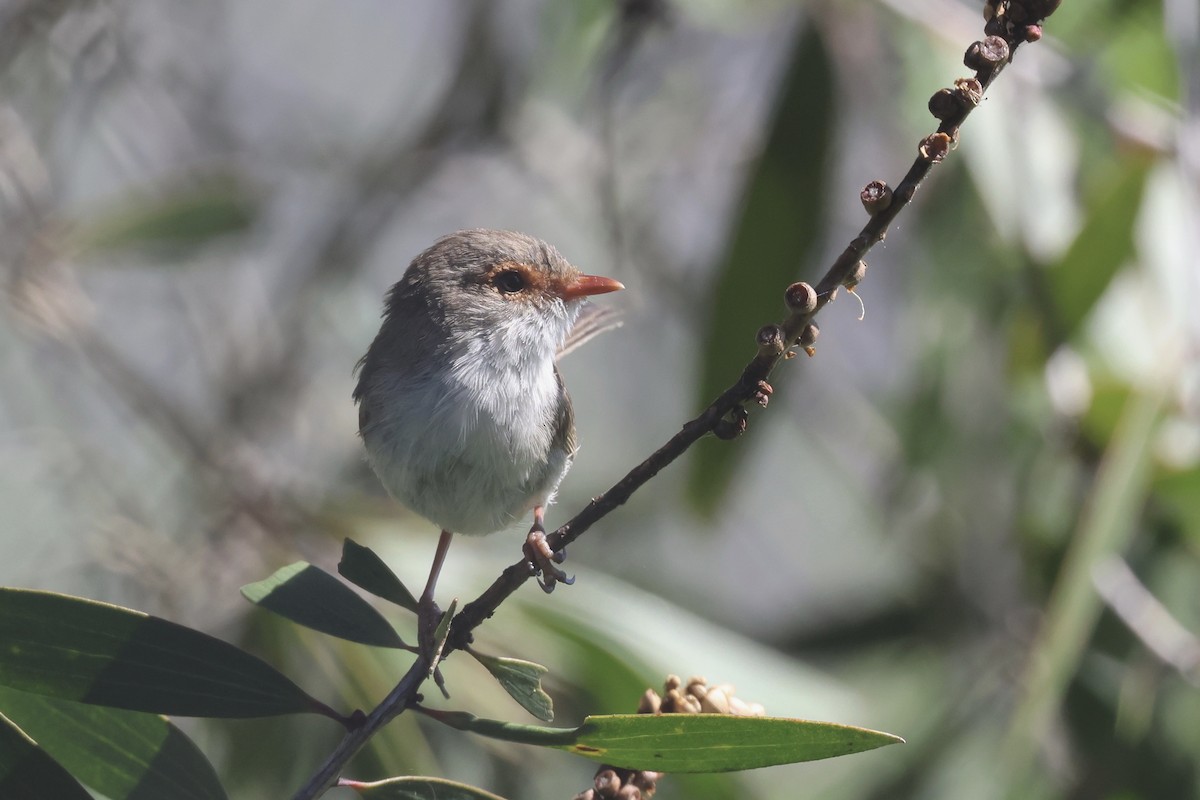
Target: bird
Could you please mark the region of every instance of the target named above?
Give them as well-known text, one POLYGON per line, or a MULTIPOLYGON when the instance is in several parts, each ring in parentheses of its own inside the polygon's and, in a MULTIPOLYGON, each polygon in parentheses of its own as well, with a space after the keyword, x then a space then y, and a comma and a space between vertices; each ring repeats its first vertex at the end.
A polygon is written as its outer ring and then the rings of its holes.
POLYGON ((353 393, 359 414, 359 431, 368 463, 389 493, 400 503, 441 528, 437 551, 417 609, 427 623, 441 617, 433 598, 438 576, 454 533, 483 536, 508 528, 528 513, 534 518, 522 551, 544 591, 574 580, 553 564, 563 561, 547 544, 543 517, 578 449, 573 408, 556 361, 558 355, 611 326, 611 313, 587 302, 587 298, 625 288, 618 280, 584 273, 545 241, 515 231, 471 229, 445 235, 417 256, 386 295, 380 330, 358 365, 358 381, 353 393))

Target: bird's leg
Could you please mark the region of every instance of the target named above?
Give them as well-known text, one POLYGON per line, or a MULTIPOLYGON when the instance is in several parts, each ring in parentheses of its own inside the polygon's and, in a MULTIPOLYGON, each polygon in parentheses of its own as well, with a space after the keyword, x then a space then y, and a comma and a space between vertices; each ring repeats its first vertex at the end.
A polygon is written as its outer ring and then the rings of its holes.
POLYGON ((442 530, 426 585, 418 602, 418 640, 422 654, 431 655, 428 651, 432 649, 433 635, 442 617, 442 612, 434 600, 436 584, 453 536, 452 531, 442 530))
POLYGON ((573 584, 575 579, 556 567, 554 563, 562 563, 565 558, 565 549, 555 552, 549 546, 544 525, 544 507, 537 505, 534 509, 534 523, 529 532, 523 550, 526 558, 534 574, 538 575, 538 582, 545 593, 553 592, 556 583, 573 584))

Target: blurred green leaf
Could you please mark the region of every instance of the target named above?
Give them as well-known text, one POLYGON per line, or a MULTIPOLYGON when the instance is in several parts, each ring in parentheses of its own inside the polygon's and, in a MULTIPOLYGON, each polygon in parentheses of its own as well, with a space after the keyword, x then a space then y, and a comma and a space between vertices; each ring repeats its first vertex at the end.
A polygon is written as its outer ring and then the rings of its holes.
POLYGON ((1117 171, 1096 188, 1087 208, 1083 227, 1058 263, 1051 266, 1046 273, 1061 338, 1066 341, 1074 336, 1121 266, 1135 257, 1134 227, 1141 204, 1144 186, 1152 161, 1141 154, 1127 156, 1117 171))
POLYGON ((134 610, 58 593, 0 587, 0 685, 76 701, 131 710, 187 716, 246 718, 305 712, 320 713, 341 721, 341 716, 310 696, 268 664, 242 650, 207 634, 134 610))
MULTIPOLYGON (((818 246, 825 219, 824 204, 835 108, 833 71, 821 37, 814 25, 804 25, 796 42, 791 64, 782 80, 766 144, 743 192, 741 213, 733 227, 726 252, 713 287, 705 342, 700 351, 702 363, 698 402, 705 406, 735 381, 755 351, 754 334, 761 325, 783 315, 783 290, 794 281, 818 246)), ((736 447, 714 440, 704 440, 693 450, 688 485, 690 499, 697 512, 711 516, 723 499, 740 460, 748 450, 745 441, 736 447)), ((759 427, 751 424, 750 435, 759 427)))
POLYGON ((72 236, 72 245, 83 252, 143 248, 167 251, 174 255, 180 255, 222 236, 240 232, 250 227, 258 214, 258 199, 241 183, 233 178, 198 181, 159 195, 138 195, 110 202, 103 213, 87 221, 72 236))
POLYGON ((1194 468, 1189 470, 1167 474, 1160 477, 1153 484, 1154 495, 1168 507, 1178 519, 1181 526, 1196 542, 1200 542, 1200 468, 1194 468))
POLYGON ((1119 25, 1120 35, 1107 35, 1104 47, 1097 50, 1095 54, 1098 65, 1106 72, 1109 86, 1144 95, 1147 91, 1176 102, 1180 97, 1180 72, 1171 43, 1168 39, 1170 23, 1164 24, 1162 3, 1130 3, 1119 25))
POLYGON ((373 594, 416 613, 418 605, 417 600, 388 566, 371 549, 346 538, 343 543, 342 557, 338 565, 338 572, 348 581, 373 594))
POLYGON ((1098 447, 1104 447, 1110 442, 1133 393, 1131 387, 1126 383, 1102 376, 1097 376, 1093 381, 1091 401, 1086 412, 1080 420, 1081 427, 1088 439, 1098 447))
POLYGON ((501 797, 468 785, 444 779, 425 777, 399 777, 386 780, 368 783, 352 781, 342 781, 340 785, 351 788, 361 796, 370 800, 504 800, 501 797))
POLYGON ((0 796, 7 800, 91 800, 91 796, 68 772, 7 718, 0 714, 0 796))
POLYGON ((502 740, 566 750, 590 759, 628 769, 648 769, 670 773, 699 773, 738 771, 828 758, 860 752, 905 741, 891 734, 833 723, 769 717, 751 717, 716 714, 646 714, 590 716, 576 729, 560 729, 516 724, 478 718, 464 712, 426 712, 454 728, 502 740))
POLYGON ((489 671, 518 703, 531 714, 539 719, 549 722, 554 719, 553 701, 541 687, 540 680, 548 671, 546 667, 532 662, 509 658, 490 656, 471 649, 470 654, 489 671))
POLYGON ((0 707, 7 716, 83 783, 113 800, 223 800, 227 797, 212 766, 186 735, 165 718, 157 715, 94 706, 0 687, 0 707))
POLYGON ((363 599, 335 577, 315 566, 302 561, 282 568, 266 579, 241 587, 242 594, 252 602, 300 625, 349 641, 382 647, 405 648, 405 644, 387 620, 363 599))

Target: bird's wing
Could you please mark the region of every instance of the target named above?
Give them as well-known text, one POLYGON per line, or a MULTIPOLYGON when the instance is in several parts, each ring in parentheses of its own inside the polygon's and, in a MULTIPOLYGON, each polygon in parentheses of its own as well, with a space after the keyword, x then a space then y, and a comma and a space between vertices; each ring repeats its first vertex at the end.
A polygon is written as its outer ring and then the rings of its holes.
POLYGON ((556 360, 560 359, 596 336, 613 329, 620 327, 623 323, 620 313, 612 308, 585 303, 581 312, 563 344, 556 354, 556 360))

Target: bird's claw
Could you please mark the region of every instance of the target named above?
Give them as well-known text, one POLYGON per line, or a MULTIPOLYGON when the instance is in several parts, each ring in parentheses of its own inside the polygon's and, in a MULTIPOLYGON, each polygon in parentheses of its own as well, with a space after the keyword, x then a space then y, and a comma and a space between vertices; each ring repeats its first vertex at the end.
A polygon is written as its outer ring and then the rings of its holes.
POLYGON ((538 584, 546 594, 551 593, 557 583, 572 585, 576 579, 556 567, 556 563, 560 564, 566 559, 565 548, 556 552, 550 548, 544 527, 536 522, 529 532, 523 551, 533 575, 538 576, 538 584))
POLYGON ((773 387, 764 380, 758 382, 754 395, 754 398, 761 407, 767 407, 770 396, 773 394, 773 387))

